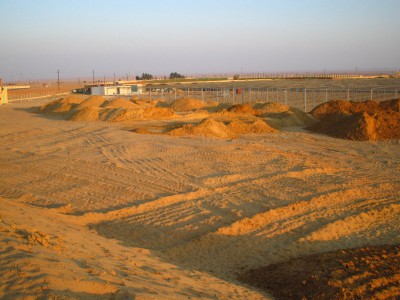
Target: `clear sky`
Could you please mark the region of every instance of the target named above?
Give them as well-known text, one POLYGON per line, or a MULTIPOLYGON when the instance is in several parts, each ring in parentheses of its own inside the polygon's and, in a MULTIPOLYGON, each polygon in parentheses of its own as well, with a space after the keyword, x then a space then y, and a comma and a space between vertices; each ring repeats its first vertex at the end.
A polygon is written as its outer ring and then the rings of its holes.
POLYGON ((176 72, 183 74, 209 73, 256 72, 322 71, 380 69, 400 69, 400 0, 175 0, 26 0, 0 0, 0 77, 9 80, 56 78, 57 68, 62 78, 91 77, 93 69, 97 77, 129 74, 133 77, 144 72, 158 75, 176 72))

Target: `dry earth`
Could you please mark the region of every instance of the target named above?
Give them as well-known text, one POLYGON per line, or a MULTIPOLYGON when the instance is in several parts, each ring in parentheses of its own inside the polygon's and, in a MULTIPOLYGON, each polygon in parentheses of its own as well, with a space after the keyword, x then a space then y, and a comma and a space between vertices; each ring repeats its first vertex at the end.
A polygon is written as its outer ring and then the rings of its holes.
MULTIPOLYGON (((267 299, 272 297, 269 293, 241 282, 238 278, 250 270, 276 264, 281 264, 305 257, 348 248, 385 245, 400 244, 400 140, 356 142, 306 132, 300 129, 242 136, 235 139, 218 139, 194 136, 179 137, 166 135, 138 134, 127 130, 139 122, 70 122, 59 117, 33 114, 29 107, 42 103, 22 103, 0 106, 0 278, 0 298, 25 299, 49 298, 65 299, 267 299)), ((141 120, 139 127, 156 126, 162 121, 141 120)), ((387 298, 399 297, 398 291, 388 289, 387 298)), ((179 122, 175 119, 163 122, 179 122)))

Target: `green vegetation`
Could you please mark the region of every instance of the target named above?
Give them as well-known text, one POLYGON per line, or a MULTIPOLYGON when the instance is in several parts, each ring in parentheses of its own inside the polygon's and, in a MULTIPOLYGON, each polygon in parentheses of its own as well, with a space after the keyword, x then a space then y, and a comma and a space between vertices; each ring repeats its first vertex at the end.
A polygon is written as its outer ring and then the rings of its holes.
POLYGON ((153 79, 153 75, 152 75, 148 73, 142 73, 142 74, 141 78, 140 76, 136 76, 136 80, 151 80, 153 79))
POLYGON ((169 79, 183 79, 186 77, 176 72, 171 72, 173 73, 170 73, 169 79))

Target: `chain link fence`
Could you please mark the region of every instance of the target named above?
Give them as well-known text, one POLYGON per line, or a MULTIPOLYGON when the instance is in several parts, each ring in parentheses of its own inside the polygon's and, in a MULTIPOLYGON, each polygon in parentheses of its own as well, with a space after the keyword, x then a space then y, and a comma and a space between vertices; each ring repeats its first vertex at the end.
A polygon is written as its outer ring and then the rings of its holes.
POLYGON ((187 87, 183 88, 173 87, 148 87, 146 91, 138 96, 139 98, 162 99, 165 101, 173 101, 180 98, 185 97, 208 101, 213 101, 236 104, 241 103, 270 102, 274 102, 284 104, 301 109, 307 112, 311 110, 319 104, 333 100, 362 101, 372 100, 379 101, 394 99, 398 99, 400 87, 377 87, 368 89, 340 88, 283 88, 237 87, 187 87))

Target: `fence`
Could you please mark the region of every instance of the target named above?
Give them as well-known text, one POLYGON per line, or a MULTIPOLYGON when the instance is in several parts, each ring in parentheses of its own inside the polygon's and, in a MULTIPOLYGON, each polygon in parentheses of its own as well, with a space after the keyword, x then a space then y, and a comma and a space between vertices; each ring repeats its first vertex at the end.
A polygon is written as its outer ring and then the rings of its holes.
MULTIPOLYGON (((381 101, 399 98, 400 86, 390 87, 357 88, 341 87, 303 88, 252 87, 240 86, 231 85, 227 86, 210 86, 206 87, 198 86, 165 86, 161 87, 157 86, 150 86, 146 88, 144 93, 134 95, 139 98, 162 99, 170 102, 183 97, 193 98, 208 101, 212 101, 237 104, 241 103, 268 102, 274 102, 284 104, 295 107, 307 112, 311 110, 319 104, 333 100, 363 101, 372 100, 381 101)), ((8 95, 9 101, 24 100, 54 96, 60 96, 69 93, 68 91, 62 92, 47 91, 43 92, 35 92, 23 94, 8 95)))
POLYGON ((186 97, 209 101, 236 103, 269 102, 274 102, 284 104, 301 109, 305 111, 309 111, 319 104, 333 100, 364 101, 370 100, 383 101, 398 98, 400 87, 377 87, 369 89, 330 88, 266 88, 240 87, 216 88, 188 87, 182 88, 170 87, 156 88, 152 87, 147 89, 145 93, 140 95, 139 98, 162 99, 166 101, 173 101, 179 98, 186 97))

